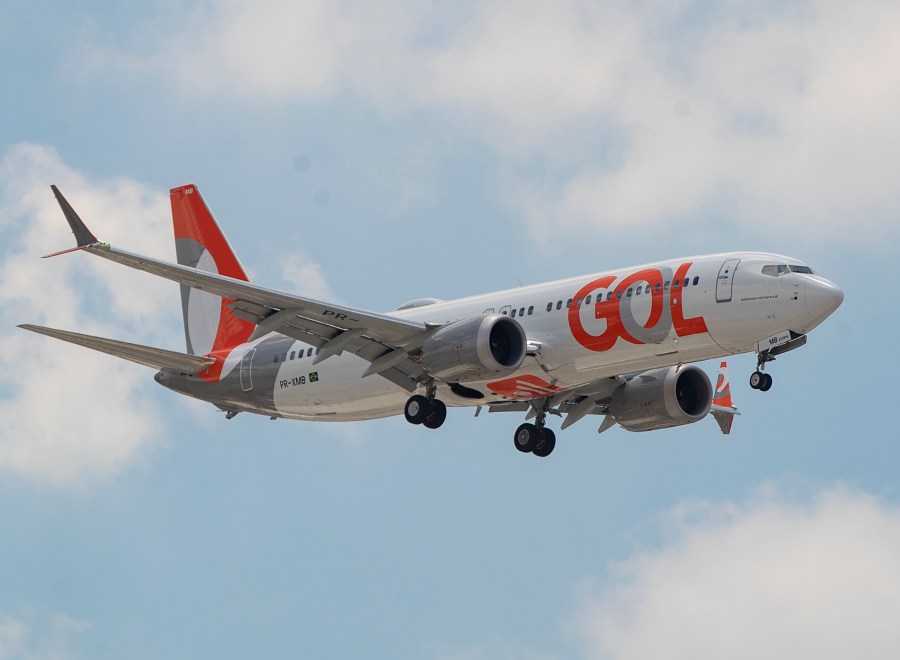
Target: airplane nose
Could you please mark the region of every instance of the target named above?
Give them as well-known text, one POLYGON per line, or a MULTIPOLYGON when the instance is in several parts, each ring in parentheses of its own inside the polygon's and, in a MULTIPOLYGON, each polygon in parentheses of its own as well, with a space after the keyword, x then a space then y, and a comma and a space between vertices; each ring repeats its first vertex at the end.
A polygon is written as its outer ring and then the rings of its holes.
POLYGON ((833 313, 841 304, 844 298, 844 293, 838 286, 828 280, 820 279, 808 281, 805 288, 804 297, 806 309, 811 318, 816 322, 820 322, 833 313))

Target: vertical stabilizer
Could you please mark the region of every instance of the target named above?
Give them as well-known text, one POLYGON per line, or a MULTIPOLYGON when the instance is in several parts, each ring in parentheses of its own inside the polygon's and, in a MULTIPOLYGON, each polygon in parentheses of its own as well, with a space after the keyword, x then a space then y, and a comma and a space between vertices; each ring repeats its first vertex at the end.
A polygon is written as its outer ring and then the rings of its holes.
MULTIPOLYGON (((249 280, 244 269, 202 198, 196 186, 191 184, 170 190, 177 259, 179 264, 245 281, 249 280)), ((251 323, 235 316, 229 307, 233 301, 181 284, 182 306, 187 349, 192 355, 204 355, 240 344, 247 340, 255 326, 251 323)))
POLYGON ((723 434, 729 434, 733 423, 734 415, 741 414, 733 404, 731 394, 726 361, 722 361, 720 367, 716 383, 715 392, 711 408, 711 413, 718 423, 723 434))

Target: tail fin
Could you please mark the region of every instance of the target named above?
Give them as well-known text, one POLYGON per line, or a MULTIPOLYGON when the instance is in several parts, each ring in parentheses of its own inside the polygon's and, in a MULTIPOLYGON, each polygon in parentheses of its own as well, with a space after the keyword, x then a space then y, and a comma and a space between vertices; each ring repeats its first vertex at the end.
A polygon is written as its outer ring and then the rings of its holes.
MULTIPOLYGON (((179 264, 249 282, 245 271, 205 203, 195 185, 190 184, 170 190, 177 260, 179 264)), ((251 323, 235 316, 230 307, 233 299, 226 299, 181 284, 181 292, 185 333, 188 352, 194 355, 205 355, 231 347, 247 341, 255 326, 251 323)))
POLYGON ((741 414, 733 404, 727 370, 727 361, 721 361, 715 389, 715 393, 711 408, 711 412, 719 425, 723 434, 730 434, 734 416, 735 415, 741 414))

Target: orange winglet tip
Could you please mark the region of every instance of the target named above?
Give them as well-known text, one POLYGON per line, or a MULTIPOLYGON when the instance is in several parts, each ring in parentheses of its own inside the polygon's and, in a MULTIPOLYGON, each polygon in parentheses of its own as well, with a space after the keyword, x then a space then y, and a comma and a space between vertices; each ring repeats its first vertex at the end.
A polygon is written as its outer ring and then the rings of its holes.
POLYGON ((84 249, 89 246, 79 246, 71 248, 43 256, 40 258, 45 259, 50 258, 77 251, 85 250, 84 249))

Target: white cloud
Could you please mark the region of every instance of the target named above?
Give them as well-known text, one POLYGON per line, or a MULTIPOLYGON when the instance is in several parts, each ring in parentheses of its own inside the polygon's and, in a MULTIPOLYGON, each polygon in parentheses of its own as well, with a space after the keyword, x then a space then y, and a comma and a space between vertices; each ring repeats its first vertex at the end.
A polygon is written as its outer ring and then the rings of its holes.
POLYGON ((339 298, 332 291, 322 271, 320 264, 312 259, 307 255, 295 253, 281 259, 282 271, 282 277, 290 287, 289 292, 298 295, 325 301, 340 302, 339 298))
POLYGON ((91 180, 64 164, 56 152, 44 146, 23 144, 9 148, 0 162, 0 229, 5 241, 0 273, 0 416, 4 421, 0 435, 0 468, 41 482, 72 484, 115 474, 139 455, 164 428, 161 415, 147 392, 155 386, 151 370, 17 329, 18 323, 34 323, 172 348, 179 335, 168 322, 180 318, 177 288, 156 278, 77 253, 42 261, 39 256, 72 246, 73 239, 48 185, 55 183, 99 238, 148 254, 172 253, 168 200, 164 193, 125 179, 91 180))
POLYGON ((4 614, 0 612, 0 659, 20 657, 25 639, 28 633, 28 629, 22 621, 4 614))
POLYGON ((892 174, 900 167, 900 80, 888 64, 900 60, 900 6, 887 0, 848 3, 826 0, 760 6, 737 2, 718 5, 565 1, 512 3, 501 0, 445 6, 396 0, 388 4, 222 0, 182 14, 176 28, 146 30, 141 53, 125 52, 88 40, 82 50, 88 60, 71 64, 109 77, 109 66, 128 66, 130 78, 151 73, 176 82, 188 95, 211 95, 258 103, 310 100, 328 103, 347 90, 388 114, 425 109, 451 128, 478 136, 498 152, 512 182, 502 193, 539 235, 549 227, 571 231, 595 227, 623 231, 638 224, 645 231, 685 217, 715 215, 767 235, 786 226, 815 228, 813 234, 827 240, 877 241, 896 230, 897 198, 892 174))
POLYGON ((894 658, 900 645, 900 509, 868 495, 842 488, 827 489, 810 504, 789 503, 775 491, 742 505, 729 504, 682 507, 667 520, 675 536, 658 551, 641 553, 616 568, 613 584, 597 595, 587 594, 573 626, 586 645, 586 657, 625 660, 663 657, 675 660, 786 658, 894 658))
POLYGON ((64 660, 73 656, 70 647, 75 636, 89 630, 93 627, 89 622, 77 619, 65 614, 50 615, 49 621, 36 620, 34 625, 19 618, 0 612, 0 660, 13 659, 42 660, 64 660))

